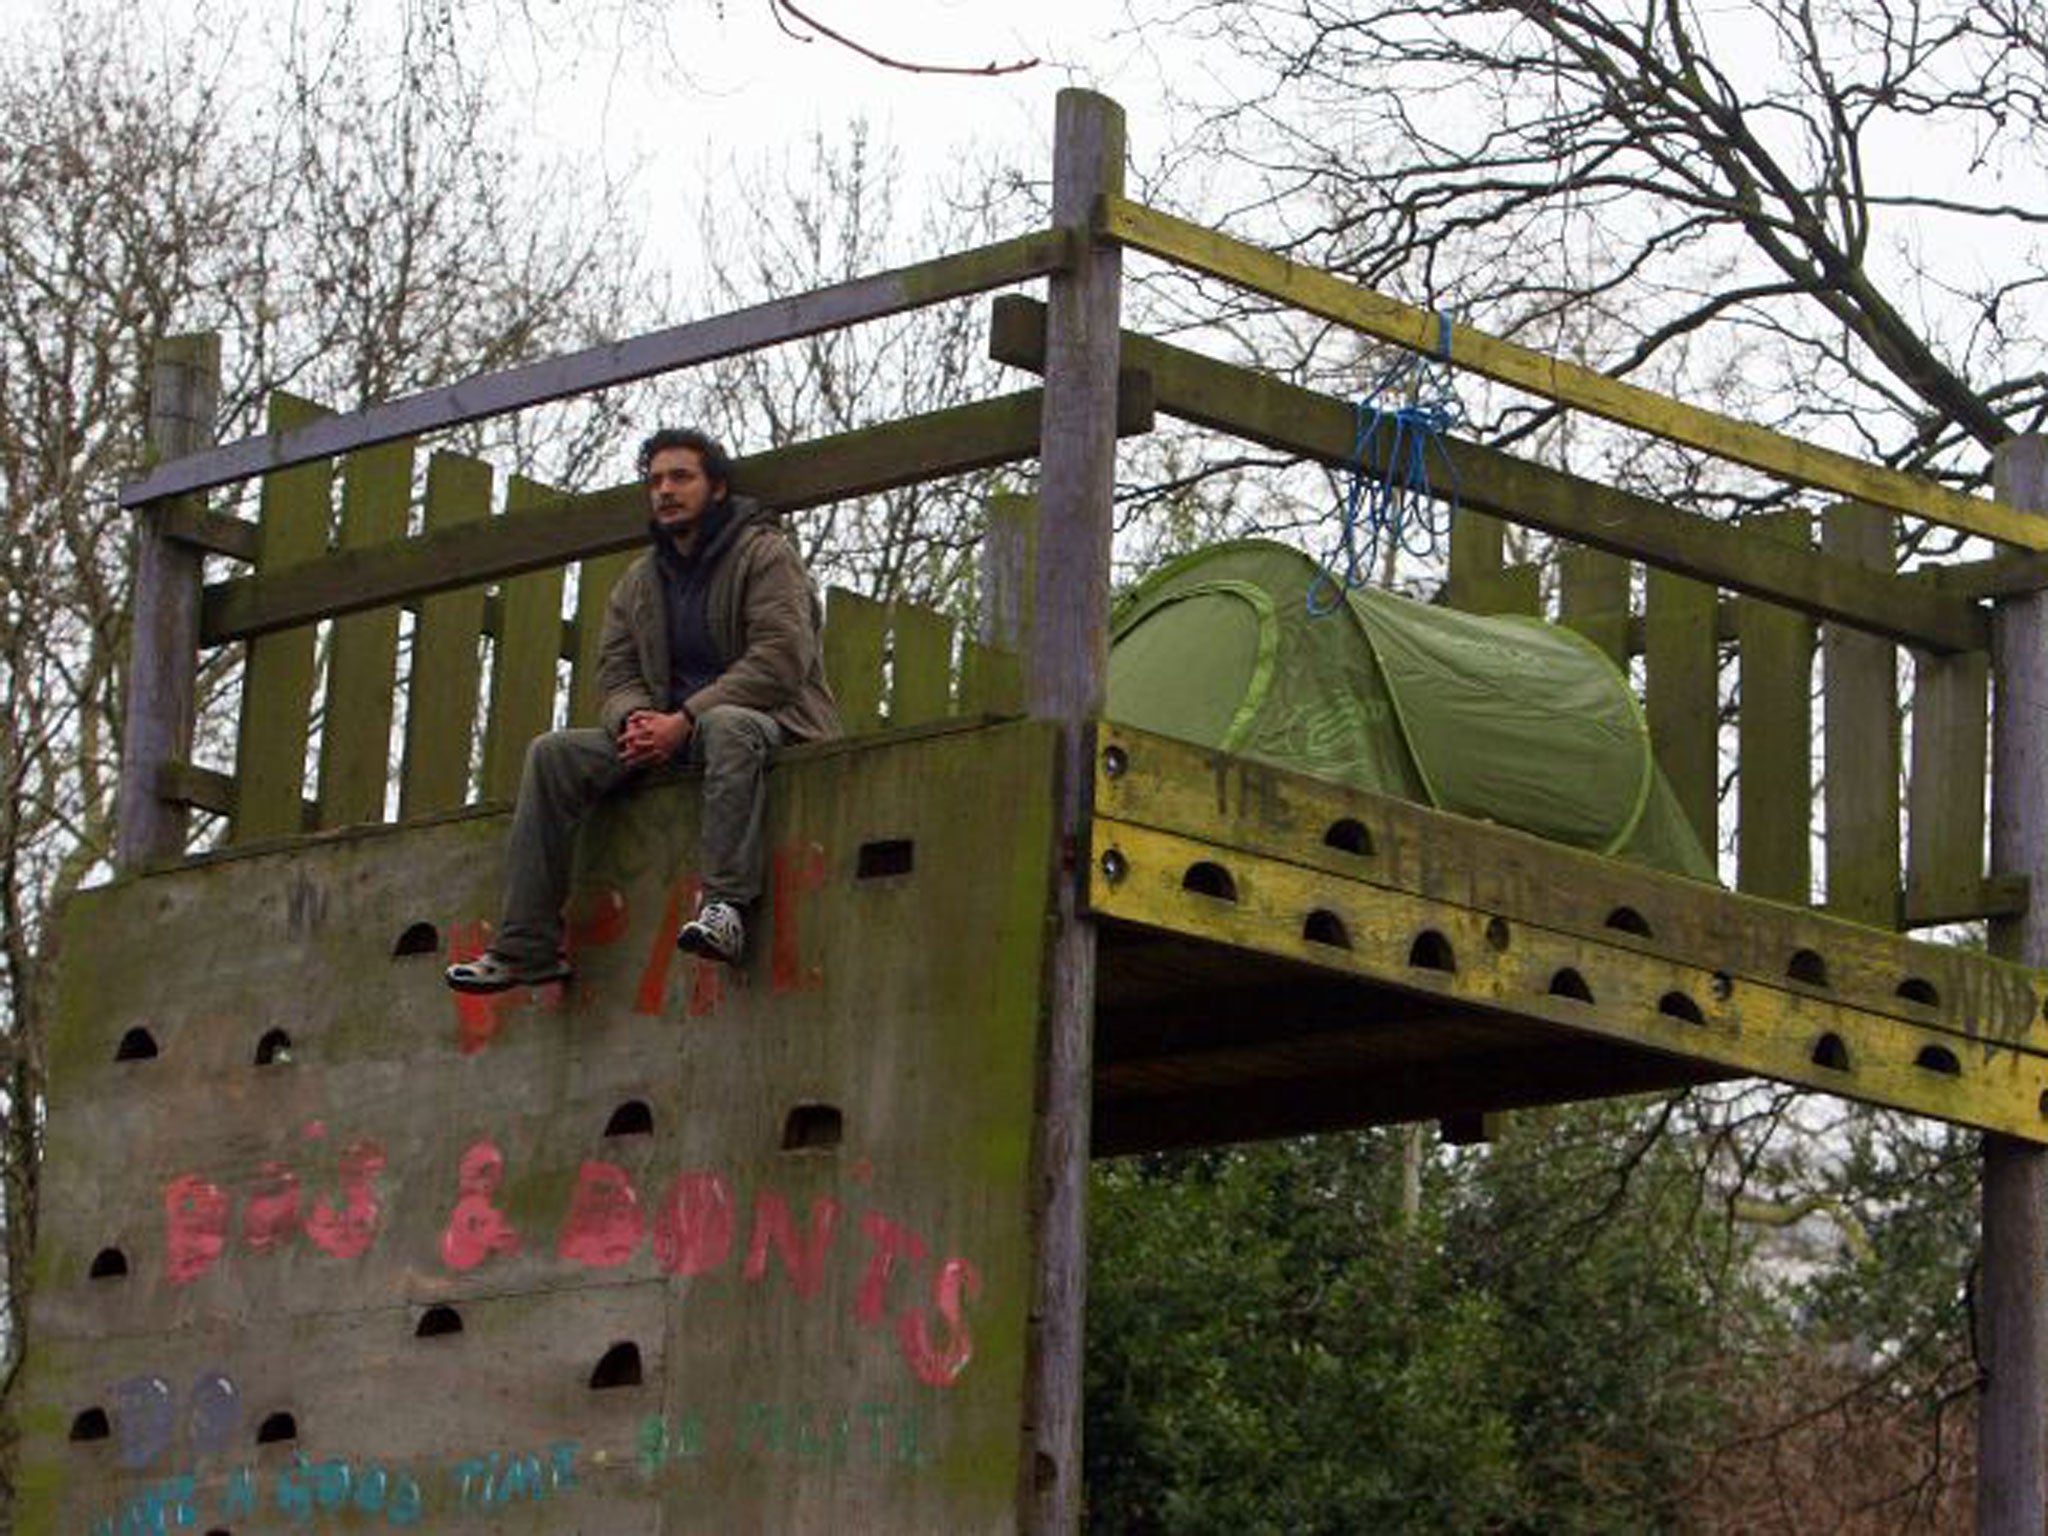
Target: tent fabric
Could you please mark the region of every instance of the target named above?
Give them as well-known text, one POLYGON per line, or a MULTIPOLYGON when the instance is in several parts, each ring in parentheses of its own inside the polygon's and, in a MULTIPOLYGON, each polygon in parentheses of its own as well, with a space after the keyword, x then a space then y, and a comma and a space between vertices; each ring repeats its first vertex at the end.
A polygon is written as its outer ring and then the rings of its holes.
POLYGON ((1241 541, 1208 548, 1172 563, 1127 593, 1113 610, 1108 711, 1130 725, 1708 880, 1714 870, 1654 762, 1642 713, 1626 680, 1601 651, 1572 631, 1531 618, 1475 616, 1361 588, 1325 616, 1310 615, 1305 598, 1316 567, 1298 550, 1267 541, 1241 541))

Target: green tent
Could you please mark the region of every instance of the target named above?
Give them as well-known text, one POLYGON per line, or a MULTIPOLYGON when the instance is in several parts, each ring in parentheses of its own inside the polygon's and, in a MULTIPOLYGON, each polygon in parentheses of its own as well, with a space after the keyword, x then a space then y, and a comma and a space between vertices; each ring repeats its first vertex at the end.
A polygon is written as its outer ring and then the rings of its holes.
POLYGON ((1652 756, 1642 712, 1626 680, 1602 652, 1572 631, 1530 617, 1469 615, 1368 588, 1354 591, 1321 617, 1310 613, 1306 598, 1317 567, 1301 552, 1269 541, 1242 541, 1208 548, 1166 566, 1125 595, 1113 610, 1108 713, 1133 726, 1707 880, 1715 871, 1652 756))

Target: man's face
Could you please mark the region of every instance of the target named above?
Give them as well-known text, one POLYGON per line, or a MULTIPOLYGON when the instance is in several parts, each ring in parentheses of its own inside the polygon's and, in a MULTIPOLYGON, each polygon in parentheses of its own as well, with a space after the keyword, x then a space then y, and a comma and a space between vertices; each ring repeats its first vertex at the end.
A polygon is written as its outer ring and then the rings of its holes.
POLYGON ((720 488, 707 478, 699 451, 682 446, 658 450, 650 460, 647 482, 652 518, 665 533, 688 536, 693 531, 720 488))

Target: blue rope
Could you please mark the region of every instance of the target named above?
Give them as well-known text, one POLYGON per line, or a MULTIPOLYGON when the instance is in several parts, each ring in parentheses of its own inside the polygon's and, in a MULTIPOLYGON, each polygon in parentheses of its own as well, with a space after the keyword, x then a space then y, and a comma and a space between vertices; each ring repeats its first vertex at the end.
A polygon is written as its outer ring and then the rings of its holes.
POLYGON ((1339 507, 1337 545, 1308 586, 1307 607, 1312 618, 1332 613, 1348 593, 1370 583, 1382 550, 1394 546, 1423 559, 1432 558, 1448 535, 1449 521, 1458 503, 1456 475, 1443 438, 1466 420, 1450 372, 1452 321, 1440 312, 1438 357, 1408 356, 1393 365, 1355 406, 1355 431, 1350 483, 1339 507), (1449 495, 1440 499, 1430 478, 1432 458, 1447 472, 1449 495), (1376 401, 1405 394, 1409 402, 1392 409, 1380 409, 1376 401))

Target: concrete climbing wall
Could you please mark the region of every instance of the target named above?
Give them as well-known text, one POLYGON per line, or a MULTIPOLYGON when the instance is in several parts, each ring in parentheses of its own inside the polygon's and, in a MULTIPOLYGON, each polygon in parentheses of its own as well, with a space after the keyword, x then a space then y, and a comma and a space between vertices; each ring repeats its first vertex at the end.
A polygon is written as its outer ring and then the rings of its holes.
POLYGON ((583 838, 571 911, 576 983, 484 1001, 454 998, 440 968, 481 945, 497 903, 503 816, 477 816, 261 848, 87 893, 67 912, 31 1348, 22 1398, 24 1532, 418 1530, 574 1532, 1007 1531, 1016 1528, 1029 1266, 1028 1180, 1045 921, 1053 874, 1051 735, 1017 723, 797 754, 774 773, 774 887, 743 975, 677 956, 672 935, 692 896, 695 780, 646 788, 601 810, 583 838))

